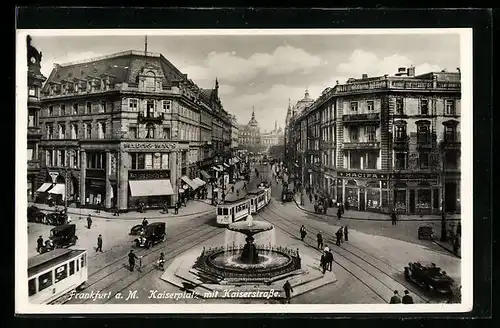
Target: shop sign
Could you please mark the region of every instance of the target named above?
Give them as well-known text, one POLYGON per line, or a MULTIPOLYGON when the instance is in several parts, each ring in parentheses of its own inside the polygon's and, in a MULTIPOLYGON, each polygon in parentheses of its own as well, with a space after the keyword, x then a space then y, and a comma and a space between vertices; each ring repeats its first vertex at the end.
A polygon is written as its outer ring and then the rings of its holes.
POLYGON ((178 144, 174 143, 142 143, 136 142, 134 143, 124 143, 123 146, 124 149, 132 149, 157 150, 169 150, 171 151, 176 149, 178 144))
POLYGON ((170 170, 129 170, 129 180, 159 180, 170 179, 170 170))
POLYGON ((87 181, 89 189, 90 188, 101 189, 105 188, 106 182, 104 180, 100 180, 88 179, 87 181))
POLYGON ((338 172, 337 175, 339 177, 348 178, 369 179, 386 179, 388 175, 384 174, 377 173, 361 172, 338 172))
POLYGON ((438 178, 438 174, 420 173, 400 173, 398 174, 390 174, 390 178, 392 179, 403 180, 437 180, 438 178))

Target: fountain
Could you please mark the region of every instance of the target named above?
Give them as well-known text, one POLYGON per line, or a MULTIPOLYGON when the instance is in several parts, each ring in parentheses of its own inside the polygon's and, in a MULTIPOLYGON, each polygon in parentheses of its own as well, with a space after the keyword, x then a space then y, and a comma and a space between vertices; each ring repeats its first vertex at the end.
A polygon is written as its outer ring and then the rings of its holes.
POLYGON ((274 228, 272 224, 262 221, 255 221, 250 214, 245 221, 228 224, 227 232, 232 238, 226 238, 226 245, 222 246, 207 248, 203 249, 202 253, 198 258, 193 268, 202 273, 206 279, 220 283, 225 283, 230 282, 235 283, 254 283, 258 282, 267 283, 276 279, 280 279, 284 276, 291 275, 299 272, 301 268, 301 260, 298 251, 279 246, 274 245, 270 242, 269 244, 256 244, 254 236, 260 234, 267 232, 272 233, 274 238, 274 228), (246 236, 244 244, 235 244, 239 234, 242 234, 246 236), (228 239, 232 239, 232 244, 228 239))

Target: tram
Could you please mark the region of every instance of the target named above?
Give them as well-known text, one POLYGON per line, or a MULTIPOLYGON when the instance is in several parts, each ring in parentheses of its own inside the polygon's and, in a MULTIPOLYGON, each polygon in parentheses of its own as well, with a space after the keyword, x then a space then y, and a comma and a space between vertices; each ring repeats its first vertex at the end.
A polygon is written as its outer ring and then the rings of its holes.
POLYGON ((53 251, 41 254, 28 259, 28 288, 29 302, 35 304, 48 304, 56 300, 71 291, 76 289, 85 283, 88 277, 87 262, 87 250, 81 250, 56 248, 53 251))
POLYGON ((255 214, 268 204, 271 199, 271 187, 266 185, 267 186, 262 186, 254 190, 248 192, 245 196, 233 201, 226 201, 217 205, 217 223, 223 225, 229 224, 235 222, 246 219, 249 214, 255 214))

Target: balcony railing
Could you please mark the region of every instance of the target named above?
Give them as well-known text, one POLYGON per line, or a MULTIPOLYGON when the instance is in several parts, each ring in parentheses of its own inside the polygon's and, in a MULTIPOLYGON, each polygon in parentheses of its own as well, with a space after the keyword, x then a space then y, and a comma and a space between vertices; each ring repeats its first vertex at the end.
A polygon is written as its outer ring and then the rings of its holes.
POLYGON ((342 148, 345 149, 379 149, 380 147, 380 142, 376 141, 347 141, 343 143, 342 148))
POLYGON ((360 114, 352 113, 354 114, 343 115, 343 122, 347 123, 350 122, 369 122, 380 121, 380 113, 368 113, 360 114))
POLYGON ((147 113, 145 116, 142 112, 138 114, 138 119, 139 123, 153 123, 160 124, 163 122, 164 118, 164 113, 157 113, 156 115, 153 113, 147 113))
POLYGON ((36 159, 32 159, 27 162, 28 170, 39 169, 40 165, 40 160, 36 159))

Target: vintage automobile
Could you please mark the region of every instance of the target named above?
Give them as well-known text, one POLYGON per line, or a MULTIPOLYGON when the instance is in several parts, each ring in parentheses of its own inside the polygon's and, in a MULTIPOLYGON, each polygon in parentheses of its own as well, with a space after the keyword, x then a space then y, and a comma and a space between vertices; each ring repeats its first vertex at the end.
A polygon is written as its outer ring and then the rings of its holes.
POLYGON ((453 293, 452 288, 454 280, 448 276, 446 272, 442 270, 433 263, 410 262, 404 269, 404 273, 405 279, 423 288, 427 291, 432 291, 439 294, 448 295, 453 293))
POLYGON ((76 233, 76 224, 64 224, 51 229, 49 238, 53 243, 56 248, 68 247, 72 245, 75 245, 78 238, 75 233, 76 233))
POLYGON ((282 196, 282 200, 285 202, 289 202, 293 200, 294 195, 293 191, 289 190, 285 190, 287 191, 283 191, 282 196))
POLYGON ((43 223, 45 218, 45 213, 44 213, 37 207, 33 205, 31 206, 29 206, 27 210, 27 214, 28 222, 30 222, 43 223))
POLYGON ((422 226, 418 228, 418 238, 419 240, 424 238, 433 239, 434 233, 433 228, 429 226, 422 226))
POLYGON ((325 214, 326 212, 326 207, 321 203, 317 203, 314 205, 314 209, 315 213, 320 214, 325 214))
POLYGON ((58 226, 60 225, 64 225, 68 223, 68 217, 64 210, 60 212, 50 213, 45 216, 45 222, 50 225, 58 226))
POLYGON ((166 236, 166 226, 165 222, 155 222, 146 226, 144 233, 134 240, 137 247, 141 247, 150 248, 156 244, 164 241, 166 236))
POLYGON ((143 224, 139 224, 132 227, 129 234, 132 235, 141 235, 145 230, 145 226, 143 224))

